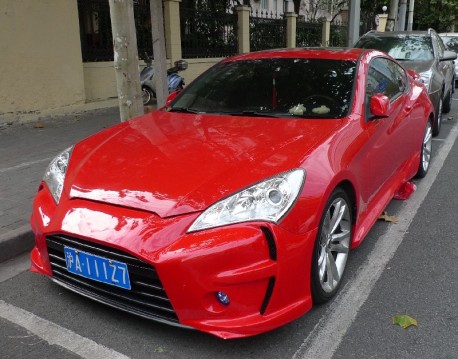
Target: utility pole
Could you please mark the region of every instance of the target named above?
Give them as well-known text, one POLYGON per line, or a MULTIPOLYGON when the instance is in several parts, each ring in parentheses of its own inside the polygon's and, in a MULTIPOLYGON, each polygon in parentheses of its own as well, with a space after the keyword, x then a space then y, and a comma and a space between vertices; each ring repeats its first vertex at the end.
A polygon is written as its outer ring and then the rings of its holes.
POLYGON ((132 0, 109 0, 113 42, 114 56, 114 63, 120 111, 120 120, 123 122, 132 118, 142 115, 144 112, 141 93, 136 33, 132 0))
POLYGON ((409 5, 408 18, 407 27, 407 31, 412 31, 413 27, 413 22, 414 8, 415 0, 410 0, 409 5))
POLYGON ((396 22, 397 22, 397 16, 399 4, 399 0, 391 0, 390 4, 390 8, 388 18, 387 20, 386 31, 394 31, 396 22))
POLYGON ((407 6, 407 0, 400 0, 399 14, 399 18, 398 25, 397 27, 398 31, 404 31, 405 29, 406 18, 407 6))
POLYGON ((156 86, 157 109, 161 107, 165 104, 168 94, 167 72, 166 55, 163 14, 162 5, 162 0, 150 0, 150 6, 152 30, 153 51, 154 57, 154 74, 156 86))
POLYGON ((349 16, 348 39, 348 46, 353 48, 353 46, 359 38, 360 24, 360 0, 351 0, 350 3, 349 16))

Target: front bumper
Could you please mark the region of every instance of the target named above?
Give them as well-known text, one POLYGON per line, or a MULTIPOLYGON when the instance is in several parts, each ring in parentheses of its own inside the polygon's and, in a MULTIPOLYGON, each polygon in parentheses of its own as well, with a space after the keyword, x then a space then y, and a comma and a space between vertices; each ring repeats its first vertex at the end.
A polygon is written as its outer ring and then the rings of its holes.
MULTIPOLYGON (((35 199, 31 219, 32 228, 37 241, 31 255, 31 270, 49 276, 59 284, 88 297, 129 312, 171 324, 194 328, 224 338, 234 338, 255 335, 278 327, 299 317, 312 307, 310 288, 310 264, 316 229, 299 235, 291 233, 272 223, 244 223, 187 234, 186 230, 198 214, 192 214, 163 219, 151 213, 84 200, 63 198, 57 207, 46 187, 42 187, 35 199), (53 254, 48 241, 55 237, 73 240, 80 244, 113 252, 122 251, 152 267, 173 313, 169 316, 142 315, 142 311, 132 310, 132 306, 121 306, 88 289, 77 281, 65 282, 51 263, 53 254), (217 300, 216 292, 225 292, 230 300, 230 305, 223 305, 217 300)), ((66 274, 65 261, 59 270, 66 274)), ((116 291, 107 285, 106 291, 116 291)), ((100 287, 95 281, 92 286, 100 287)))

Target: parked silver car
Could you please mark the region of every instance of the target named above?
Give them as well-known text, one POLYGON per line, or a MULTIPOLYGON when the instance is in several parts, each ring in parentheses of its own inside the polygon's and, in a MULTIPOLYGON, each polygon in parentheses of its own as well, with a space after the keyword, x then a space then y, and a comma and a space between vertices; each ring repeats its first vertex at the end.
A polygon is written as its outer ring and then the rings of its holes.
MULTIPOLYGON (((447 49, 448 50, 453 51, 458 53, 458 33, 441 33, 439 34, 443 41, 447 49)), ((454 61, 455 69, 455 88, 458 80, 458 61, 454 61)))
POLYGON ((441 38, 432 28, 426 31, 405 31, 385 32, 371 31, 362 36, 355 45, 354 47, 375 49, 383 51, 387 53, 399 61, 405 68, 413 70, 419 74, 421 80, 427 88, 429 95, 434 106, 436 115, 433 127, 433 135, 439 135, 442 119, 442 113, 447 113, 451 110, 452 96, 455 86, 455 73, 453 61, 457 58, 457 53, 447 50, 441 38))

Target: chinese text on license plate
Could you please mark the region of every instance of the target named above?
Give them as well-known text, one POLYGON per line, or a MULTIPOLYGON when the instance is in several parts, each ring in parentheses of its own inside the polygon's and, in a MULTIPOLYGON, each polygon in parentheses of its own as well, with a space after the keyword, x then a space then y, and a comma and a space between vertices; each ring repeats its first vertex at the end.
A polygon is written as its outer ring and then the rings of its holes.
POLYGON ((64 247, 67 270, 72 273, 97 281, 126 289, 131 289, 127 265, 124 263, 95 255, 68 247, 64 247))

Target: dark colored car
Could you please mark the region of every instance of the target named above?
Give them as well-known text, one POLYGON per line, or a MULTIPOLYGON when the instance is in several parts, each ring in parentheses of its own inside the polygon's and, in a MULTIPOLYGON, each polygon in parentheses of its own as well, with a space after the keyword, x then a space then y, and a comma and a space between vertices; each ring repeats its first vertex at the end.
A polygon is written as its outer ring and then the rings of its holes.
POLYGON ((453 61, 457 58, 456 52, 446 50, 445 46, 441 38, 432 28, 426 31, 405 31, 385 32, 371 31, 361 37, 354 47, 380 50, 387 53, 402 63, 405 68, 413 70, 420 75, 420 80, 425 84, 432 102, 434 106, 436 115, 433 127, 433 135, 438 135, 440 131, 442 117, 442 113, 447 113, 451 110, 452 96, 455 86, 455 73, 453 61))
MULTIPOLYGON (((456 33, 441 33, 439 34, 443 41, 447 49, 448 50, 453 51, 458 53, 458 33, 454 32, 456 33)), ((458 80, 458 61, 454 61, 455 69, 455 88, 458 80)))

